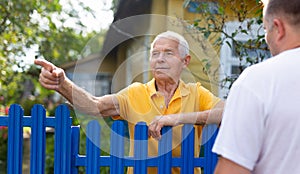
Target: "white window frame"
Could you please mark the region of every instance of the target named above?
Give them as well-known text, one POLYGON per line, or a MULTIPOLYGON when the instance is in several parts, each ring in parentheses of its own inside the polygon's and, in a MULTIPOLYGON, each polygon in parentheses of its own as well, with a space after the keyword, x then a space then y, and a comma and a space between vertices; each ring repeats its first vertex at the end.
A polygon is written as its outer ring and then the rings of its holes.
MULTIPOLYGON (((232 68, 235 66, 247 66, 245 61, 240 62, 238 58, 234 56, 233 52, 233 48, 229 46, 226 42, 228 42, 232 45, 233 45, 232 40, 228 39, 225 39, 221 47, 220 54, 220 66, 221 64, 220 74, 219 97, 224 98, 228 95, 229 89, 229 83, 225 84, 222 88, 222 83, 221 81, 226 77, 234 75, 233 73, 232 75, 232 68)), ((248 41, 250 39, 255 39, 255 36, 257 36, 257 34, 264 34, 264 31, 262 25, 257 25, 253 24, 252 26, 251 24, 251 30, 249 35, 247 35, 243 33, 238 33, 235 37, 235 39, 239 41, 244 42, 248 41)), ((235 32, 238 27, 241 26, 241 23, 237 21, 226 22, 224 29, 223 29, 226 33, 230 35, 234 32, 235 32)), ((246 26, 248 21, 244 21, 242 25, 243 28, 247 28, 246 26)))

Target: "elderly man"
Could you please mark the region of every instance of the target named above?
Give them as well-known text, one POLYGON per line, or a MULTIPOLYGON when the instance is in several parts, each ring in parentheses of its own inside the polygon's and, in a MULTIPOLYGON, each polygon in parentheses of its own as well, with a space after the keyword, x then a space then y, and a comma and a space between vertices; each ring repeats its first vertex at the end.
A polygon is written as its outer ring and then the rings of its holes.
MULTIPOLYGON (((128 121, 129 133, 131 138, 133 138, 134 132, 134 125, 138 122, 143 121, 147 123, 151 123, 149 130, 149 156, 153 156, 157 155, 158 144, 156 140, 160 138, 160 130, 163 125, 177 125, 181 123, 194 123, 200 125, 196 125, 195 146, 195 155, 199 155, 200 135, 203 124, 212 123, 220 124, 224 102, 216 97, 199 83, 192 83, 186 84, 180 78, 181 73, 185 67, 187 67, 190 61, 189 48, 187 41, 180 35, 174 32, 168 31, 158 35, 151 44, 150 57, 150 66, 154 78, 146 84, 138 83, 133 83, 126 88, 115 94, 107 95, 99 97, 93 96, 77 86, 68 79, 63 70, 44 60, 35 60, 35 64, 39 65, 43 67, 39 79, 41 85, 48 89, 52 89, 57 91, 73 104, 75 108, 90 115, 105 117, 112 116, 119 116, 128 121)), ((175 127, 173 135, 173 156, 180 156, 181 131, 180 127, 175 127)), ((157 173, 156 168, 149 168, 147 173, 157 173)), ((133 155, 133 144, 130 144, 130 155, 133 155)), ((171 173, 178 173, 181 171, 175 167, 171 173)), ((128 168, 128 173, 132 173, 132 168, 128 168)), ((200 169, 195 169, 195 172, 200 173, 200 169)))
POLYGON ((215 173, 220 174, 265 174, 300 173, 300 152, 299 148, 300 140, 300 83, 299 79, 300 75, 300 34, 299 30, 300 26, 300 0, 294 0, 287 1, 283 0, 264 0, 264 6, 263 21, 266 34, 266 40, 273 57, 263 62, 246 69, 232 87, 227 100, 221 127, 213 149, 220 157, 215 173))

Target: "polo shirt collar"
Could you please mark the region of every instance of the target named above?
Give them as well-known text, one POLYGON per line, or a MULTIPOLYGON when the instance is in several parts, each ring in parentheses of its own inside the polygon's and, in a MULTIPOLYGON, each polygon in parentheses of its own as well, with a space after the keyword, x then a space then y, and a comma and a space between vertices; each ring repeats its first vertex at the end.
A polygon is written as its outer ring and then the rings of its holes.
MULTIPOLYGON (((191 92, 188 89, 187 85, 180 79, 179 85, 175 92, 175 93, 173 97, 174 98, 185 96, 186 96, 191 92)), ((157 93, 155 85, 155 80, 154 78, 147 83, 149 93, 151 97, 154 95, 158 94, 157 93)))

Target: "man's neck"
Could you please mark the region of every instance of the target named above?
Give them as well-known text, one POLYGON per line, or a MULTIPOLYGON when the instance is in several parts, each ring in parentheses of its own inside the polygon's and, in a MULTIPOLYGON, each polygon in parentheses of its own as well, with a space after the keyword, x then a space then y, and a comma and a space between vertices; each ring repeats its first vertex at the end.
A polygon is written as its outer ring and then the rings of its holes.
POLYGON ((300 47, 300 35, 298 30, 300 29, 296 28, 295 30, 295 27, 289 27, 291 26, 287 27, 286 26, 287 34, 286 39, 285 39, 283 44, 283 48, 287 48, 285 50, 295 49, 300 47))
POLYGON ((156 90, 160 93, 165 97, 165 101, 166 107, 167 107, 176 90, 177 89, 179 84, 179 79, 177 82, 171 81, 158 81, 156 80, 155 82, 156 90))
POLYGON ((177 88, 179 83, 179 80, 175 82, 176 81, 168 80, 170 81, 164 80, 155 80, 155 86, 157 91, 164 93, 169 93, 173 91, 174 93, 177 88))

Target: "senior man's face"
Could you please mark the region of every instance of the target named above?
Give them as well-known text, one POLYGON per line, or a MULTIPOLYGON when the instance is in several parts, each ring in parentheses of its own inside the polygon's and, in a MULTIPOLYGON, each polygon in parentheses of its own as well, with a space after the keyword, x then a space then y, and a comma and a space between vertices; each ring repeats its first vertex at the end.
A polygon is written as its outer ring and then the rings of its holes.
POLYGON ((150 65, 155 79, 160 80, 169 80, 178 81, 183 68, 185 67, 185 60, 181 57, 180 56, 178 48, 178 41, 177 41, 173 39, 163 38, 159 38, 155 43, 153 46, 153 50, 150 54, 151 58, 150 59, 150 65))

